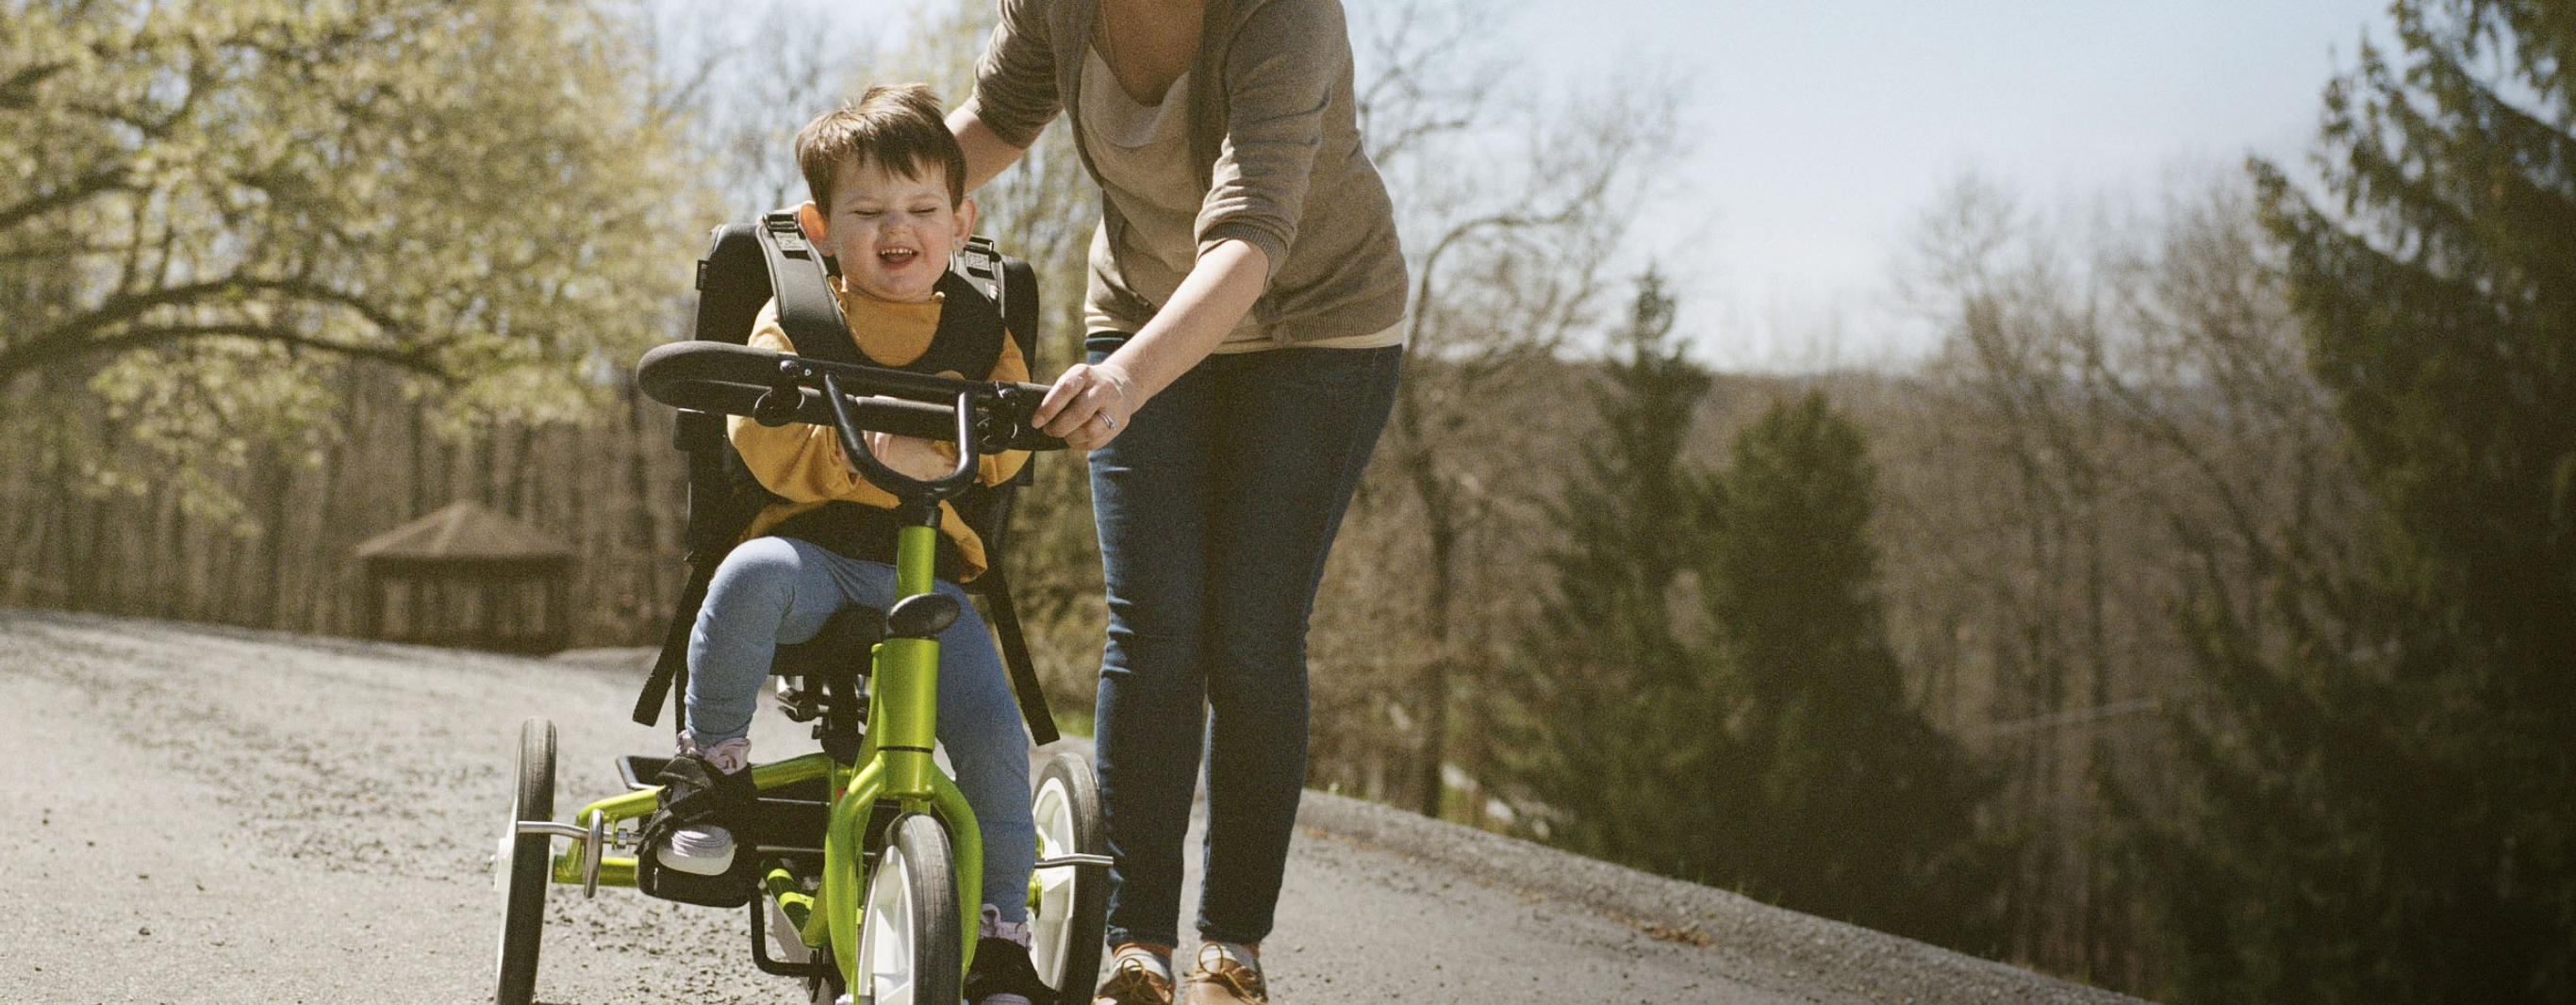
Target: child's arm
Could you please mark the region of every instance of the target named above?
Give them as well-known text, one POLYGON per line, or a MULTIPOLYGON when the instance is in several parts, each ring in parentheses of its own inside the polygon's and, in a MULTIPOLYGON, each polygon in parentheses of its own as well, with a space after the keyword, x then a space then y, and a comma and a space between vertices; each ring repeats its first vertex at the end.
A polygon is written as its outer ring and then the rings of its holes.
MULTIPOLYGON (((802 422, 767 427, 745 416, 728 416, 727 432, 747 468, 768 490, 793 503, 852 498, 863 483, 842 458, 836 432, 826 427, 802 422)), ((784 353, 795 352, 777 318, 777 309, 774 300, 760 312, 747 344, 784 353)))

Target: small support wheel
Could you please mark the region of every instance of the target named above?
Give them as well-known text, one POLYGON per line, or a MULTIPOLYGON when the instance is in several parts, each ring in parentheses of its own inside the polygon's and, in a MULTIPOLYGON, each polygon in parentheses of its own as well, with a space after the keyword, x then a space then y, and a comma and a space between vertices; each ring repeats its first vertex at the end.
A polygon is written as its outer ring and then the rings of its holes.
MULTIPOLYGON (((1068 1001, 1086 1000, 1096 984, 1104 936, 1110 876, 1099 867, 1064 865, 1037 869, 1032 878, 1029 917, 1033 934, 1032 961, 1041 979, 1068 1001)), ((1108 848, 1096 778, 1090 759, 1074 751, 1060 751, 1044 764, 1034 786, 1033 811, 1041 859, 1068 854, 1107 856, 1108 848)))
POLYGON ((533 998, 547 890, 551 879, 551 838, 543 833, 519 833, 517 822, 552 820, 557 733, 549 720, 533 716, 522 724, 514 783, 514 802, 502 838, 504 878, 504 917, 498 946, 496 1005, 527 1005, 533 998))

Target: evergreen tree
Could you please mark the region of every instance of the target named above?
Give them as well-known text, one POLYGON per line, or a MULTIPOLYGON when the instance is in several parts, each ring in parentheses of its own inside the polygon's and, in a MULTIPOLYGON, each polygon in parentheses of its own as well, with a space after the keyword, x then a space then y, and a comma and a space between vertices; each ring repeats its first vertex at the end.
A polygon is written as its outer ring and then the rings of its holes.
POLYGON ((1973 812, 1993 784, 1910 706, 1874 593, 1876 554, 1868 536, 1874 476, 1860 431, 1818 392, 1775 407, 1734 441, 1732 463, 1714 484, 1715 534, 1702 585, 1724 678, 1738 763, 1750 784, 1724 812, 1739 823, 1740 844, 1712 850, 1723 862, 1715 879, 1784 906, 1964 949, 1987 950, 1994 934, 1989 897, 2004 859, 1978 835, 1973 812))
POLYGON ((1706 879, 1708 836, 1728 823, 1699 788, 1718 776, 1720 722, 1705 668, 1676 637, 1670 595, 1701 526, 1695 481, 1679 457, 1697 405, 1709 388, 1710 376, 1685 358, 1673 335, 1674 302, 1652 271, 1645 276, 1596 398, 1600 429, 1582 448, 1574 475, 1551 512, 1566 543, 1546 557, 1554 588, 1520 662, 1502 683, 1498 765, 1526 796, 1546 808, 1550 840, 1581 853, 1689 879, 1706 879))
POLYGON ((1649 272, 1597 398, 1600 427, 1553 511, 1567 542, 1547 557, 1555 588, 1505 690, 1500 764, 1524 794, 1547 809, 1551 841, 1576 851, 1695 881, 1739 889, 1790 907, 1969 949, 1989 949, 1992 888, 2003 858, 1978 836, 1972 813, 1992 784, 1910 708, 1873 594, 1876 555, 1867 537, 1873 478, 1859 431, 1817 395, 1777 408, 1736 440, 1734 466, 1717 476, 1691 469, 1681 456, 1691 417, 1712 383, 1672 339, 1673 302, 1649 272))
POLYGON ((2318 377, 2333 394, 2350 451, 2378 510, 2358 561, 2344 568, 2295 552, 2264 598, 2268 631, 2250 627, 2217 601, 2187 605, 2188 626, 2213 696, 2208 713, 2177 724, 2186 783, 2181 811, 2146 817, 2141 848, 2174 958, 2172 997, 2189 1002, 2576 1002, 2576 606, 2576 81, 2565 71, 2576 46, 2576 16, 2556 3, 2401 0, 2395 7, 2403 68, 2366 48, 2357 69, 2328 88, 2320 199, 2301 193, 2277 167, 2256 164, 2318 377))

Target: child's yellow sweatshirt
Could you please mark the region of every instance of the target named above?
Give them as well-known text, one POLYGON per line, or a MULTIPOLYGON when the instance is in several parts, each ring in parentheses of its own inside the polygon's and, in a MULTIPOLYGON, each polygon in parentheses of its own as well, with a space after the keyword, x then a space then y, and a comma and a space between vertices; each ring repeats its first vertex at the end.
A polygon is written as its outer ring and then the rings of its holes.
MULTIPOLYGON (((743 540, 761 536, 791 517, 837 499, 891 510, 896 499, 865 481, 842 457, 837 435, 831 428, 798 422, 770 428, 741 415, 728 418, 728 434, 747 467, 765 487, 785 500, 763 509, 746 528, 743 540)), ((882 302, 845 290, 837 280, 834 291, 853 338, 864 357, 888 366, 902 366, 918 358, 931 347, 943 304, 939 298, 919 303, 882 302)), ((963 582, 979 576, 989 564, 982 541, 948 503, 943 502, 941 531, 955 546, 961 560, 957 581, 963 582)), ((783 352, 795 352, 778 321, 775 301, 762 309, 747 343, 783 352)), ((1027 452, 1014 450, 980 457, 978 480, 988 486, 1011 478, 1026 461, 1027 452)), ((992 372, 977 379, 1020 382, 1028 380, 1027 365, 1014 340, 1006 335, 992 372)), ((953 456, 953 446, 940 442, 941 450, 953 456)))

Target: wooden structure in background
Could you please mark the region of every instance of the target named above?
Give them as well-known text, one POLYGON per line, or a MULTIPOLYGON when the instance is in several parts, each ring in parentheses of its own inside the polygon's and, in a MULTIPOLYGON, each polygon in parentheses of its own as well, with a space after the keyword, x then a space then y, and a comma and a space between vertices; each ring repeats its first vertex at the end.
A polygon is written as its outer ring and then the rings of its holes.
POLYGON ((572 620, 569 604, 571 550, 554 539, 518 520, 469 501, 459 501, 359 544, 353 551, 363 564, 364 586, 362 633, 368 638, 527 653, 549 653, 565 648, 572 620))

